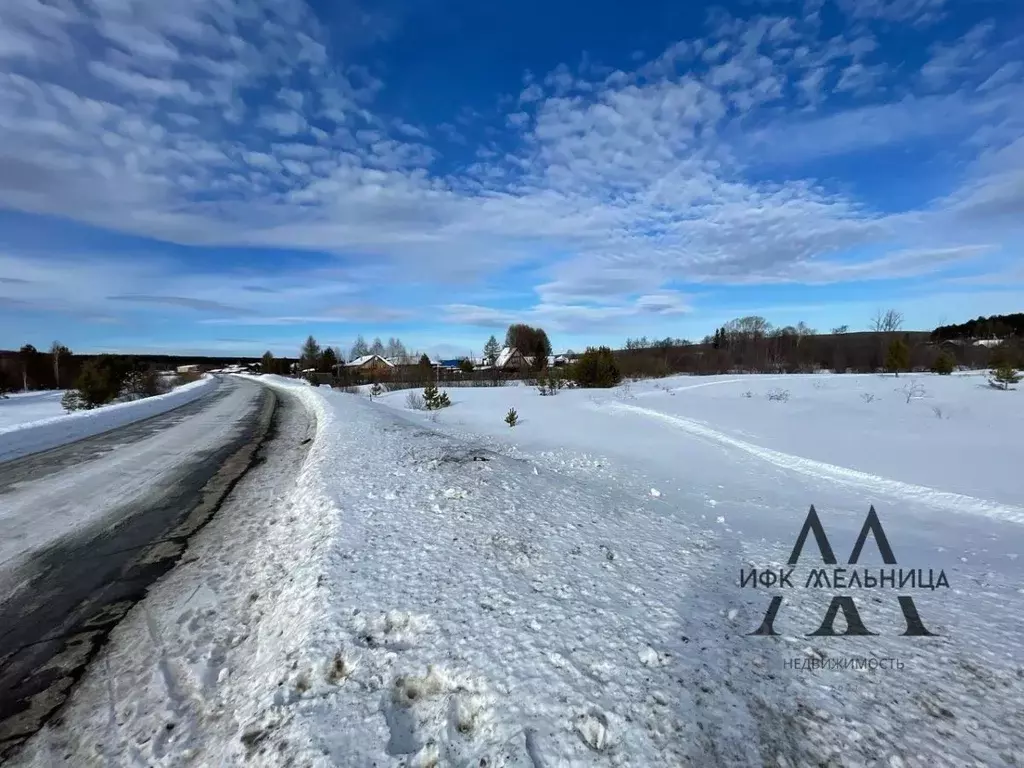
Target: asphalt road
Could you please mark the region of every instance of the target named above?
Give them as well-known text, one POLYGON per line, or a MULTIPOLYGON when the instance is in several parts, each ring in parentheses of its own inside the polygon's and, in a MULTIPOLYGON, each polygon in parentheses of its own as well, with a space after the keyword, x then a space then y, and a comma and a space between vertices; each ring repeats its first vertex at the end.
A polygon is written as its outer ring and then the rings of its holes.
POLYGON ((55 712, 113 627, 145 593, 150 584, 173 567, 185 549, 189 537, 209 520, 222 500, 256 457, 256 452, 270 426, 276 397, 266 388, 244 379, 224 378, 213 393, 171 412, 49 451, 0 464, 0 536, 8 556, 0 559, 0 758, 34 732, 55 712))

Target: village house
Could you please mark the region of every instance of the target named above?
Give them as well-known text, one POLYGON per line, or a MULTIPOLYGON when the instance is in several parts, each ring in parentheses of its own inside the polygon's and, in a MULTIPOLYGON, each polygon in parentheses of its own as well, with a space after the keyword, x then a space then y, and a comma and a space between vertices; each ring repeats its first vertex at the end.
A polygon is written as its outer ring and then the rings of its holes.
POLYGON ((495 361, 494 368, 503 371, 520 371, 528 368, 530 364, 529 360, 516 347, 505 347, 500 352, 495 361))
POLYGON ((377 354, 371 354, 356 358, 342 365, 346 368, 364 374, 389 374, 395 366, 391 361, 377 354))

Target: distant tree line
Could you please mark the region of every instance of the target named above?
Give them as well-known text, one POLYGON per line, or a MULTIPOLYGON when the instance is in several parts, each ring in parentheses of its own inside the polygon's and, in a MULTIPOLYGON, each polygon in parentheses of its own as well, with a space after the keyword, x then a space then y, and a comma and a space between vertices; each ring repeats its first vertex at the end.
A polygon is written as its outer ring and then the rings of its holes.
POLYGON ((957 340, 1004 339, 1012 337, 1024 338, 1024 313, 1007 314, 988 317, 981 316, 965 323, 939 326, 930 334, 933 341, 957 340))
POLYGON ((902 331, 903 315, 892 309, 879 312, 868 322, 866 331, 851 332, 848 326, 833 328, 829 334, 820 334, 804 323, 777 327, 761 316, 748 316, 730 321, 696 344, 677 339, 649 342, 644 338, 627 340, 625 347, 614 354, 624 376, 661 376, 676 373, 710 374, 736 372, 797 373, 825 369, 839 372, 920 371, 952 368, 958 365, 974 368, 987 367, 1000 360, 1020 361, 1020 343, 1011 338, 1000 346, 990 348, 965 344, 939 345, 943 339, 935 333, 902 331))
MULTIPOLYGON (((114 355, 76 354, 59 342, 53 342, 49 348, 39 349, 29 343, 16 350, 0 350, 0 392, 14 392, 24 390, 41 390, 64 389, 73 386, 83 368, 91 359, 115 357, 137 371, 153 371, 174 370, 180 365, 199 364, 211 369, 223 367, 231 364, 256 362, 258 358, 190 356, 157 354, 120 354, 114 355)), ((290 361, 281 360, 283 372, 290 370, 290 361)))

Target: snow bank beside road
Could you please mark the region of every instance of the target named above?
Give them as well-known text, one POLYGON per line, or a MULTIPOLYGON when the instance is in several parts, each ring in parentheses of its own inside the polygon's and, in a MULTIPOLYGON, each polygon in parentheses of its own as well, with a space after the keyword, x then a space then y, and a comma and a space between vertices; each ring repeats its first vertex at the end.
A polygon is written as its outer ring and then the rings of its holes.
POLYGON ((78 412, 0 428, 0 462, 6 461, 42 451, 109 431, 137 421, 155 416, 193 401, 211 392, 217 385, 216 378, 207 377, 174 389, 169 393, 135 401, 110 405, 92 410, 78 412))
MULTIPOLYGON (((882 763, 912 765, 1002 764, 1023 725, 1012 650, 1017 626, 994 614, 994 606, 1020 605, 1013 565, 958 566, 961 549, 918 561, 946 568, 962 587, 954 594, 921 602, 940 637, 925 643, 901 637, 892 599, 872 610, 871 621, 896 632, 831 642, 796 636, 819 624, 825 607, 817 593, 786 601, 786 634, 767 639, 746 637, 764 619, 765 593, 738 589, 736 575, 742 565, 780 558, 790 551, 805 505, 821 498, 831 532, 841 519, 833 510, 865 507, 871 499, 842 489, 823 499, 819 488, 788 481, 777 496, 776 467, 746 467, 736 456, 709 453, 703 442, 676 470, 675 491, 661 497, 621 467, 614 475, 569 476, 418 425, 419 414, 406 416, 364 398, 262 377, 270 384, 289 387, 318 415, 318 431, 285 522, 266 547, 295 554, 292 567, 256 600, 259 674, 245 688, 242 740, 260 765, 393 766, 788 765, 882 763), (786 662, 834 655, 902 660, 901 674, 863 674, 840 670, 815 676, 785 668, 786 662), (999 568, 992 599, 971 588, 975 579, 999 568), (731 476, 742 486, 738 493, 701 479, 709 472, 731 476), (941 710, 907 706, 916 696, 941 703, 941 710), (975 671, 985 664, 984 696, 975 696, 975 671), (745 535, 756 520, 772 537, 745 535), (983 636, 966 645, 961 640, 969 631, 983 636)), ((574 430, 589 441, 621 438, 621 428, 603 434, 600 410, 575 412, 574 430)), ((897 532, 902 554, 924 550, 907 540, 902 510, 885 506, 887 528, 897 532)), ((951 523, 934 519, 928 533, 952 548, 964 539, 951 523)), ((1017 534, 1004 523, 989 534, 1017 534)), ((460 402, 440 419, 454 419, 460 402)), ((536 402, 572 400, 534 396, 536 402)))
MULTIPOLYGON (((685 618, 676 611, 679 594, 697 595, 699 567, 707 547, 706 523, 665 532, 664 511, 649 501, 573 485, 553 475, 537 475, 533 467, 416 427, 388 410, 355 396, 259 377, 272 386, 287 387, 315 412, 319 426, 281 536, 302 553, 274 594, 255 603, 264 616, 255 663, 267 677, 251 688, 248 734, 270 757, 282 749, 298 763, 316 765, 584 765, 616 756, 634 765, 710 760, 702 730, 726 715, 696 709, 687 688, 696 689, 701 671, 672 669, 686 642, 716 633, 706 620, 715 612, 714 588, 704 585, 690 607, 704 606, 685 618), (672 567, 680 552, 689 553, 688 568, 672 567)), ((719 750, 744 752, 742 738, 723 732, 719 750)))

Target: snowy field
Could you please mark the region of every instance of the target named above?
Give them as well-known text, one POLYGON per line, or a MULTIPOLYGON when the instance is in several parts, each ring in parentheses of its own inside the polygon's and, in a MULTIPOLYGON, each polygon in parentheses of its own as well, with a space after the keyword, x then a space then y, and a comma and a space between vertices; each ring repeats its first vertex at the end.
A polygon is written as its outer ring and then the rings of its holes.
POLYGON ((0 430, 22 424, 56 417, 64 414, 61 404, 61 399, 64 394, 63 390, 47 391, 9 394, 7 398, 0 398, 0 430))
POLYGON ((63 392, 26 393, 12 395, 5 399, 0 399, 0 461, 6 461, 76 441, 155 416, 198 399, 216 388, 216 378, 207 377, 178 387, 165 394, 129 402, 117 403, 92 410, 67 413, 61 408, 60 401, 63 392))
MULTIPOLYGON (((551 398, 525 387, 448 390, 454 405, 434 416, 405 409, 406 391, 369 399, 264 376, 261 380, 292 392, 316 415, 316 435, 295 486, 271 503, 247 503, 247 520, 261 532, 232 583, 248 597, 229 600, 215 559, 170 603, 181 607, 126 618, 125 644, 148 628, 156 651, 145 657, 115 639, 66 715, 69 736, 48 730, 25 754, 24 765, 64 764, 434 766, 997 766, 1024 765, 1024 566, 1024 496, 1021 392, 994 392, 977 377, 750 376, 667 379, 600 391, 564 391, 551 398), (900 568, 942 571, 949 588, 805 588, 803 576, 822 561, 810 535, 774 623, 777 636, 752 636, 778 589, 740 586, 740 569, 784 569, 810 505, 814 503, 840 566, 845 568, 870 505, 874 505, 900 568), (872 636, 811 637, 836 595, 852 596, 872 636), (897 597, 910 595, 931 637, 907 636, 897 597), (501 420, 512 406, 522 421, 512 430, 501 420), (790 392, 786 401, 766 398, 776 386, 790 392)), ((856 567, 883 567, 874 538, 869 537, 856 567)), ((195 550, 223 548, 203 533, 195 550)))

